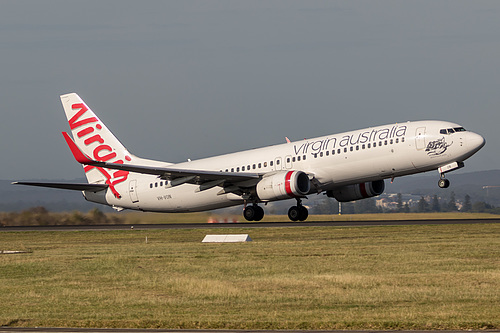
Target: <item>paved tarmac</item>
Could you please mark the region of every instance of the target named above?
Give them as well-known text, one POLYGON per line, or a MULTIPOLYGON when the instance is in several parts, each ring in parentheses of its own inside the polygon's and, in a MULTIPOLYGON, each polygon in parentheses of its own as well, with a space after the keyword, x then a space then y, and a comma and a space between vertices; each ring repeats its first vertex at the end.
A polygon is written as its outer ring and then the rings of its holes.
POLYGON ((236 228, 262 228, 285 227, 348 227, 371 226, 390 226, 413 225, 441 225, 464 224, 493 224, 500 223, 500 218, 498 219, 439 219, 417 220, 399 220, 381 221, 377 220, 369 221, 333 221, 289 222, 252 222, 230 223, 196 223, 166 224, 106 225, 89 225, 67 226, 28 226, 6 227, 0 227, 0 231, 72 231, 95 230, 128 230, 132 229, 137 230, 166 229, 203 229, 236 228))

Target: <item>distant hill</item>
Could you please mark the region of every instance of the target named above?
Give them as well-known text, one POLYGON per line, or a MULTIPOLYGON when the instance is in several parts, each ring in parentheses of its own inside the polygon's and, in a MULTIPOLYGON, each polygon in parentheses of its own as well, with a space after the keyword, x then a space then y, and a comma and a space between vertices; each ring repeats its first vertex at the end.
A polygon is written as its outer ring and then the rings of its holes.
MULTIPOLYGON (((386 184, 386 194, 399 193, 423 196, 436 194, 443 198, 448 198, 453 191, 458 199, 462 199, 467 193, 471 198, 473 202, 483 201, 498 207, 500 203, 500 170, 492 170, 479 172, 461 173, 450 173, 446 176, 452 182, 449 189, 439 189, 437 183, 439 176, 437 172, 405 177, 396 178, 392 184, 387 179, 386 184), (485 186, 493 186, 489 188, 482 188, 485 186)), ((106 206, 87 202, 80 192, 41 188, 17 185, 12 185, 10 180, 0 180, 0 211, 19 211, 38 206, 43 206, 50 211, 72 211, 76 210, 86 212, 96 207, 103 211, 114 211, 106 206)), ((36 181, 63 182, 85 182, 85 179, 76 179, 72 180, 33 180, 36 181)), ((305 200, 305 204, 313 204, 317 201, 326 197, 311 195, 309 202, 305 200)), ((288 201, 285 206, 289 206, 288 201)))

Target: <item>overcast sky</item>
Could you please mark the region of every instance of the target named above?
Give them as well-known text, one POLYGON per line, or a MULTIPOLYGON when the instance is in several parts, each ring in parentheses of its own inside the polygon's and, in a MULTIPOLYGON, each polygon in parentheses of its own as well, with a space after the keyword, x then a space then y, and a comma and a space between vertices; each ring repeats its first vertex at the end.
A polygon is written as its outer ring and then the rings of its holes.
POLYGON ((454 121, 486 137, 487 146, 467 162, 465 171, 500 169, 500 1, 185 1, 0 1, 0 179, 72 179, 84 176, 82 169, 74 160, 60 133, 69 130, 59 98, 64 93, 77 92, 131 152, 141 157, 177 162, 284 142, 285 135, 294 140, 406 120, 434 119, 454 121))

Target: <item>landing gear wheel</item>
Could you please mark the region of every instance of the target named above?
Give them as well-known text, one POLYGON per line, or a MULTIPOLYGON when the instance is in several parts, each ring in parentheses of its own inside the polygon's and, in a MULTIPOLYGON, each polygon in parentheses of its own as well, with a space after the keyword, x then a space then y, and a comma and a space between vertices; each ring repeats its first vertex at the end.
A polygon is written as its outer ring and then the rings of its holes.
POLYGON ((306 207, 302 206, 297 207, 299 208, 299 212, 300 212, 299 216, 299 220, 301 221, 305 221, 308 217, 308 211, 306 207))
POLYGON ((300 212, 299 207, 295 206, 293 206, 289 208, 288 212, 288 216, 291 221, 295 221, 294 222, 299 220, 300 212))
POLYGON ((308 209, 301 205, 299 206, 291 206, 288 212, 288 216, 291 221, 304 221, 307 219, 308 215, 308 209))
POLYGON ((244 209, 243 214, 244 218, 248 221, 253 221, 256 215, 256 211, 254 206, 249 206, 244 209))
POLYGON ((264 216, 264 209, 261 207, 256 205, 254 206, 256 213, 254 217, 254 221, 261 221, 264 216))
POLYGON ((262 207, 255 205, 251 205, 253 206, 248 206, 244 209, 243 214, 244 218, 248 221, 261 221, 264 216, 264 211, 262 207))
POLYGON ((448 188, 450 185, 450 181, 448 179, 442 178, 438 181, 438 186, 441 188, 448 188))

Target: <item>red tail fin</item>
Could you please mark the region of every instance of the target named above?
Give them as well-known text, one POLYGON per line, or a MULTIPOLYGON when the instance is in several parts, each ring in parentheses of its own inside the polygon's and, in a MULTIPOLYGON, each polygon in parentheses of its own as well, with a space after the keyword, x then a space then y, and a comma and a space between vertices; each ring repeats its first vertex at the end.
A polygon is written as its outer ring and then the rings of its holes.
POLYGON ((63 135, 73 155, 78 162, 82 164, 89 165, 93 165, 98 164, 98 162, 93 160, 81 151, 73 140, 69 135, 67 132, 62 132, 63 135))

